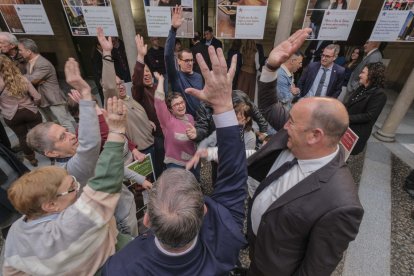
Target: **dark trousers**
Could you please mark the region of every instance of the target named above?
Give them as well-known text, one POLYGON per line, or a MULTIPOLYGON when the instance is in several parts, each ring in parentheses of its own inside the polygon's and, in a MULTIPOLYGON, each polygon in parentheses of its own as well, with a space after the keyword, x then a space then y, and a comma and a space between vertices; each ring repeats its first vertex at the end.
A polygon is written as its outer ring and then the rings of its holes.
POLYGON ((23 108, 18 110, 15 115, 11 120, 4 119, 6 124, 14 131, 19 140, 20 145, 23 151, 26 156, 30 161, 30 158, 34 158, 34 151, 27 146, 26 139, 27 134, 30 129, 42 122, 42 118, 40 112, 35 113, 35 114, 31 111, 27 109, 23 108))
POLYGON ((0 143, 7 147, 9 149, 11 149, 11 144, 5 129, 2 123, 0 123, 0 143))
POLYGON ((165 169, 164 159, 165 157, 164 141, 164 137, 163 136, 157 137, 159 136, 154 136, 154 152, 155 157, 153 161, 154 165, 155 174, 157 178, 160 176, 165 169))

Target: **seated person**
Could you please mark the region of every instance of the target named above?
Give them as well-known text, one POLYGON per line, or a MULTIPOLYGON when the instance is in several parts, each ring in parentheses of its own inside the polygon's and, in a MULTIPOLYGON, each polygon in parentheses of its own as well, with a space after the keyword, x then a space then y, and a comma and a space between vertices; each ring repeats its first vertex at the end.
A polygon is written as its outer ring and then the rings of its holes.
POLYGON ((219 172, 212 196, 203 197, 200 187, 192 174, 182 169, 167 169, 154 184, 154 188, 150 193, 147 213, 144 217, 144 224, 151 229, 145 234, 138 237, 121 251, 110 258, 104 266, 103 275, 227 275, 233 269, 237 262, 240 249, 246 245, 244 236, 242 232, 244 216, 245 184, 247 177, 245 152, 236 116, 234 112, 231 95, 236 59, 234 59, 228 75, 226 62, 221 49, 216 54, 212 45, 209 50, 213 71, 208 71, 207 66, 200 55, 196 55, 206 81, 203 91, 187 88, 186 92, 198 97, 203 101, 208 102, 214 108, 214 118, 217 129, 217 137, 219 152, 219 172))
POLYGON ((83 189, 82 194, 78 197, 80 186, 79 182, 64 169, 54 166, 42 167, 26 174, 13 183, 8 192, 9 198, 13 205, 23 216, 12 225, 5 243, 5 260, 3 268, 3 275, 29 274, 34 275, 92 275, 97 272, 109 256, 114 254, 116 247, 126 243, 125 237, 119 236, 113 216, 118 201, 122 183, 123 171, 122 151, 125 137, 120 133, 125 133, 126 111, 121 100, 109 99, 106 117, 110 132, 105 148, 97 163, 94 176, 83 189))

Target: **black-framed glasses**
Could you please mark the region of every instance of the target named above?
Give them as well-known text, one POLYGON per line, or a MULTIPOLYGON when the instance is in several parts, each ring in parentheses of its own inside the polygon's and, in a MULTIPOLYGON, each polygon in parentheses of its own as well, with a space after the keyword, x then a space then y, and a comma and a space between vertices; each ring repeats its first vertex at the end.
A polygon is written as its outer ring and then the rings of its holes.
POLYGON ((191 63, 195 60, 192 59, 179 59, 186 63, 191 63))
POLYGON ((322 54, 321 57, 324 58, 332 58, 335 56, 331 55, 333 56, 329 55, 322 54))
POLYGON ((71 185, 68 191, 66 192, 60 193, 56 195, 56 197, 60 197, 74 192, 76 191, 77 193, 80 189, 80 184, 74 176, 71 176, 73 180, 71 185))

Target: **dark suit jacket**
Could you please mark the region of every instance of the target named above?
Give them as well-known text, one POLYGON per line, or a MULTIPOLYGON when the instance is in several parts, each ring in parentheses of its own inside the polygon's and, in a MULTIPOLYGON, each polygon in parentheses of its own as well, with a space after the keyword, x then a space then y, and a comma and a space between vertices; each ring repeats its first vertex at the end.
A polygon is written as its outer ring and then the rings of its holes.
MULTIPOLYGON (((300 182, 271 204, 262 217, 256 237, 251 230, 251 224, 250 215, 248 219, 248 231, 251 259, 250 275, 315 275, 322 276, 331 274, 340 260, 350 241, 355 240, 363 214, 363 209, 359 201, 356 187, 344 160, 342 147, 337 156, 329 163, 300 182)), ((248 159, 248 174, 260 182, 264 180, 270 168, 283 149, 287 148, 287 131, 281 130, 270 139, 268 143, 248 159)), ((265 111, 264 116, 275 129, 281 126, 284 120, 273 116, 278 113, 284 117, 283 107, 277 102, 275 93, 276 81, 265 84, 259 81, 259 99, 274 99, 268 102, 259 100, 259 108, 265 111)))
POLYGON ((60 89, 56 73, 54 66, 45 58, 43 56, 39 55, 30 74, 30 63, 27 63, 27 74, 25 75, 29 81, 31 81, 41 95, 41 107, 47 107, 53 105, 63 104, 66 103, 66 100, 63 93, 60 89))
POLYGON ((194 65, 193 70, 198 73, 201 74, 201 72, 198 64, 196 58, 196 54, 199 53, 203 56, 203 58, 210 70, 212 69, 211 64, 210 58, 208 52, 208 47, 204 44, 200 42, 198 42, 191 48, 192 54, 193 52, 194 65))
POLYGON ((359 139, 353 150, 351 154, 355 155, 362 152, 371 134, 373 126, 380 114, 383 108, 386 103, 387 98, 385 94, 381 88, 377 88, 375 87, 365 91, 363 95, 357 98, 354 102, 353 99, 361 90, 363 86, 361 86, 352 94, 349 100, 345 105, 348 111, 349 115, 350 123, 349 127, 359 136, 359 139))
MULTIPOLYGON (((211 43, 212 47, 213 45, 215 49, 220 48, 222 48, 222 42, 214 37, 213 36, 211 43)), ((202 44, 205 44, 206 42, 205 38, 204 40, 203 38, 201 41, 202 44)))
MULTIPOLYGON (((301 91, 300 93, 300 97, 304 97, 308 93, 312 86, 315 79, 320 68, 321 64, 320 62, 314 62, 309 64, 303 73, 298 83, 298 86, 301 91)), ((337 98, 340 94, 342 90, 342 85, 344 77, 345 69, 341 66, 334 63, 332 69, 331 75, 328 86, 326 96, 337 98)))

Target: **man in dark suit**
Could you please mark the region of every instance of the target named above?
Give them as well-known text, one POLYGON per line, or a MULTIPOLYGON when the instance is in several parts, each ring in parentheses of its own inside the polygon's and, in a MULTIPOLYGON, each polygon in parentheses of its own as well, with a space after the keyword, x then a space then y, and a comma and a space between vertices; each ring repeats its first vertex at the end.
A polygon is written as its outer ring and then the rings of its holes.
POLYGON ((344 68, 334 63, 335 58, 336 60, 340 48, 333 44, 330 45, 326 46, 322 53, 320 62, 314 62, 308 65, 308 66, 303 73, 298 83, 298 86, 300 90, 300 97, 325 96, 336 98, 339 96, 342 90, 342 86, 345 70, 344 68))
POLYGON ((259 184, 249 204, 248 233, 251 260, 250 275, 330 275, 340 260, 350 241, 355 240, 363 214, 363 209, 358 199, 357 190, 350 173, 344 161, 344 149, 337 144, 348 126, 349 119, 345 108, 337 99, 316 97, 303 99, 293 106, 289 115, 278 101, 275 93, 276 85, 276 70, 293 52, 297 50, 310 31, 306 28, 303 37, 299 34, 277 46, 270 54, 259 81, 259 107, 268 121, 278 132, 257 152, 248 159, 248 175, 259 184))
POLYGON ((76 133, 73 124, 75 121, 66 109, 66 100, 62 90, 60 89, 55 69, 51 62, 49 61, 40 54, 36 44, 32 39, 23 38, 19 40, 18 48, 22 56, 28 61, 27 66, 27 72, 25 76, 36 88, 41 95, 40 111, 47 121, 53 121, 54 116, 61 125, 67 129, 72 133, 76 133))
POLYGON ((204 34, 204 38, 201 42, 201 43, 207 45, 205 46, 210 46, 210 45, 214 46, 215 49, 220 48, 222 48, 222 42, 214 37, 213 32, 213 30, 211 26, 207 26, 205 29, 204 34))
MULTIPOLYGON (((194 58, 196 57, 197 53, 201 54, 209 69, 209 70, 213 69, 211 67, 211 63, 208 52, 208 46, 200 42, 200 35, 198 31, 194 31, 194 37, 192 40, 193 45, 191 48, 192 53, 194 58)), ((201 74, 200 68, 198 64, 196 59, 195 58, 193 65, 193 70, 198 73, 201 74)))

